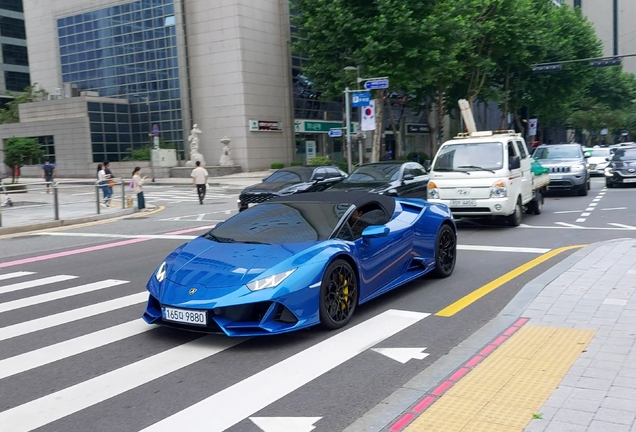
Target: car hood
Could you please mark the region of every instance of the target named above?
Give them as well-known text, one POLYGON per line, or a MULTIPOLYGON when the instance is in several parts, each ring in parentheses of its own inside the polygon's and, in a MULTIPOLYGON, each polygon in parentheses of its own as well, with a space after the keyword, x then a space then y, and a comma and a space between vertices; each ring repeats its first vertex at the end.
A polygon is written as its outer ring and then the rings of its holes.
POLYGON ((595 164, 609 163, 610 162, 606 161, 606 157, 598 156, 594 156, 589 158, 588 159, 588 163, 595 164))
POLYGON ((176 284, 185 286, 194 285, 203 286, 207 288, 218 288, 244 285, 269 269, 315 244, 316 243, 298 243, 279 245, 267 245, 236 243, 220 243, 200 237, 186 244, 174 260, 168 264, 167 273, 167 279, 176 284))
POLYGON ((340 192, 344 191, 357 190, 376 191, 385 189, 391 186, 391 183, 383 182, 346 182, 342 181, 334 185, 327 190, 336 190, 340 192))
POLYGON ((558 166, 568 166, 578 164, 584 164, 584 162, 580 159, 549 159, 547 160, 538 160, 538 161, 541 165, 545 167, 558 166))
POLYGON ((244 189, 243 193, 269 192, 278 192, 286 188, 293 186, 299 185, 303 185, 303 182, 262 182, 264 183, 257 184, 244 189))

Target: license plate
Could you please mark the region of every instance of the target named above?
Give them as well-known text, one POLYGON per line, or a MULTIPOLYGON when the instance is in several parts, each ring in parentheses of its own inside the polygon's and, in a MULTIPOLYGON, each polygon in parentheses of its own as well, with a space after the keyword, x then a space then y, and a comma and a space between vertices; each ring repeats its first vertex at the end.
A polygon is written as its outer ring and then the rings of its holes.
POLYGON ((628 179, 624 179, 623 182, 626 183, 636 183, 636 178, 630 178, 628 179))
POLYGON ((451 200, 450 205, 452 207, 473 207, 477 205, 475 200, 451 200))
POLYGON ((207 315, 206 311, 189 310, 179 309, 167 307, 162 307, 162 315, 164 320, 173 322, 196 325, 205 326, 207 325, 207 315))
POLYGON ((563 178, 563 176, 559 175, 550 175, 550 179, 557 180, 559 180, 563 178))

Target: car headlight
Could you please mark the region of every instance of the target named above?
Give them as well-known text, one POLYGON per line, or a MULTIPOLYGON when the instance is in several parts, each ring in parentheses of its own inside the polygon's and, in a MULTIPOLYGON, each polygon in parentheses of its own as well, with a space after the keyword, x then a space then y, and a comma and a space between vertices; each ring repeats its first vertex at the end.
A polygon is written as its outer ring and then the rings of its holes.
POLYGON ((611 166, 608 166, 604 171, 605 176, 612 177, 614 173, 614 172, 611 166))
POLYGON ((280 273, 270 276, 248 283, 247 286, 251 291, 256 291, 264 289, 273 288, 277 286, 281 283, 296 270, 295 268, 284 272, 280 273))
POLYGON ((499 180, 492 185, 490 191, 490 197, 493 198, 503 198, 507 197, 507 189, 506 184, 503 180, 499 180))
POLYGON ((427 188, 427 195, 429 199, 439 199, 440 197, 439 190, 434 182, 430 181, 429 182, 427 188))
POLYGON ((571 166, 571 170, 577 172, 575 171, 580 171, 585 170, 585 165, 580 164, 576 164, 571 166))
POLYGON ((158 269, 155 275, 157 281, 161 283, 165 280, 166 276, 166 272, 167 266, 166 262, 163 262, 158 269))

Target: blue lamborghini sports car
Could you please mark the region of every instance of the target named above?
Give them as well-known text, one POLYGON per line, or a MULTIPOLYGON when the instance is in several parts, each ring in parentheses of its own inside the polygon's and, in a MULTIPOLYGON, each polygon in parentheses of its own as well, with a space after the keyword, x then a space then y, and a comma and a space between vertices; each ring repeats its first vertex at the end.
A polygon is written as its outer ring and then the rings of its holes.
POLYGON ((219 224, 205 234, 175 249, 154 272, 146 286, 150 294, 143 318, 146 322, 201 332, 224 333, 230 336, 254 336, 281 333, 318 325, 334 330, 346 325, 359 305, 430 272, 439 277, 449 277, 455 268, 457 239, 455 223, 447 206, 418 199, 395 198, 377 194, 355 191, 343 193, 307 193, 277 198, 247 209, 219 224))

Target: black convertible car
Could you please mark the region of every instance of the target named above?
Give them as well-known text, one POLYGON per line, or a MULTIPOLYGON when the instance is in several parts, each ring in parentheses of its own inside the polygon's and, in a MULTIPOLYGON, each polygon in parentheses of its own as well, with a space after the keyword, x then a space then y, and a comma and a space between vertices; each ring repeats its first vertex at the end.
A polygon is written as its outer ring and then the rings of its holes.
POLYGON ((360 165, 346 178, 330 187, 326 192, 337 191, 347 191, 360 190, 392 196, 408 198, 426 198, 429 177, 425 168, 420 163, 404 161, 388 161, 360 165))
POLYGON ((262 183, 251 186, 243 190, 239 196, 238 203, 239 211, 243 211, 251 204, 258 204, 280 196, 287 196, 298 193, 322 191, 341 181, 348 176, 345 172, 334 166, 292 166, 294 167, 284 168, 275 172, 268 177, 264 178, 262 183))

